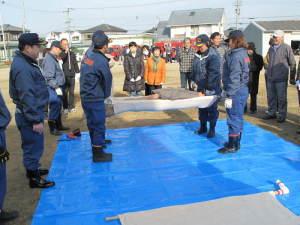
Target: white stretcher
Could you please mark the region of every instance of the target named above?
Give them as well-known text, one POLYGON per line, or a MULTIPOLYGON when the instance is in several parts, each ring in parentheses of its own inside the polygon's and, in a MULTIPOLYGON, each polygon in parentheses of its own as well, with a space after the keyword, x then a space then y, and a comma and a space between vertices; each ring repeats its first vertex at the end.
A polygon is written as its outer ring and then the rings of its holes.
POLYGON ((178 110, 182 109, 193 108, 208 108, 217 101, 218 97, 216 96, 204 96, 202 97, 197 97, 185 99, 172 100, 156 99, 145 99, 145 97, 115 97, 111 98, 114 109, 114 114, 118 114, 126 112, 154 111, 178 110))

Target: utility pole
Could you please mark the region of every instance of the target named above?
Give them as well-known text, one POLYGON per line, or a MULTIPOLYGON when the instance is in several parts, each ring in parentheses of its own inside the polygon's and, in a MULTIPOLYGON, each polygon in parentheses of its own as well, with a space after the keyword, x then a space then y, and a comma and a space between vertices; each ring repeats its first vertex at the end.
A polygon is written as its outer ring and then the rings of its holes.
POLYGON ((66 31, 68 34, 69 44, 71 48, 72 39, 71 41, 71 20, 72 22, 71 16, 70 14, 73 9, 71 8, 67 8, 67 10, 63 12, 66 13, 66 18, 65 22, 66 26, 66 31))
MULTIPOLYGON (((0 20, 1 20, 0 22, 1 26, 2 38, 4 53, 4 58, 6 62, 8 59, 7 52, 6 43, 4 29, 3 21, 2 12, 0 14, 0 20)), ((4 4, 5 2, 6 1, 2 0, 1 3, 4 4)))
POLYGON ((24 34, 26 31, 26 13, 25 4, 25 0, 22 0, 23 14, 23 19, 22 28, 24 34))
POLYGON ((235 8, 236 22, 236 29, 238 29, 239 23, 239 19, 241 11, 241 4, 242 4, 241 0, 236 0, 235 5, 234 3, 235 8))

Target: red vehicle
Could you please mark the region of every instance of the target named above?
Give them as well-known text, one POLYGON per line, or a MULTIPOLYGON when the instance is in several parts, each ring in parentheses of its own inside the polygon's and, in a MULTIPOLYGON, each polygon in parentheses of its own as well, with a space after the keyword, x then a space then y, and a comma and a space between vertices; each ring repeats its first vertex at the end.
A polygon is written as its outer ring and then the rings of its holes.
POLYGON ((119 58, 122 53, 122 47, 118 45, 113 45, 111 46, 110 46, 109 50, 109 54, 113 56, 114 60, 118 61, 119 58))

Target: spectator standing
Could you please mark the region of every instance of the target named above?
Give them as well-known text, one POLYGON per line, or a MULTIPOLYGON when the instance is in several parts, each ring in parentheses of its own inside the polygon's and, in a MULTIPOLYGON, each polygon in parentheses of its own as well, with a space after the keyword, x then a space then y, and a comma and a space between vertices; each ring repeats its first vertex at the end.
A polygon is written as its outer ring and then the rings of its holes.
POLYGON ((177 57, 179 64, 180 70, 180 74, 181 88, 192 90, 191 83, 191 78, 192 66, 195 55, 195 51, 194 50, 191 46, 191 39, 189 38, 185 38, 184 41, 184 47, 179 50, 178 53, 177 57))

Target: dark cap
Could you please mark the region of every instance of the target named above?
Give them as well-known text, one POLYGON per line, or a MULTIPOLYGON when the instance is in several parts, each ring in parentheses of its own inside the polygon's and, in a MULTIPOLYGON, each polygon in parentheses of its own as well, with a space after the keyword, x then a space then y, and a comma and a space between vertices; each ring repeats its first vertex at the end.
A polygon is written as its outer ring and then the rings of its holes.
POLYGON ((248 45, 248 50, 252 50, 255 51, 256 49, 255 44, 253 42, 249 42, 248 45))
POLYGON ((55 41, 52 42, 50 48, 54 47, 58 48, 62 50, 61 44, 60 41, 55 40, 55 41))
POLYGON ((244 35, 242 31, 238 30, 234 30, 230 32, 228 37, 225 41, 225 42, 229 42, 230 39, 240 38, 244 37, 244 35))
POLYGON ((29 45, 46 45, 47 43, 47 42, 39 38, 38 34, 36 33, 24 33, 22 34, 21 34, 18 40, 20 44, 29 45))
POLYGON ((108 44, 110 41, 108 37, 102 30, 97 30, 99 31, 94 32, 92 38, 92 43, 94 47, 95 48, 99 48, 104 46, 108 44))
POLYGON ((201 47, 203 45, 208 45, 210 40, 208 36, 204 34, 200 35, 196 38, 196 46, 201 47))

